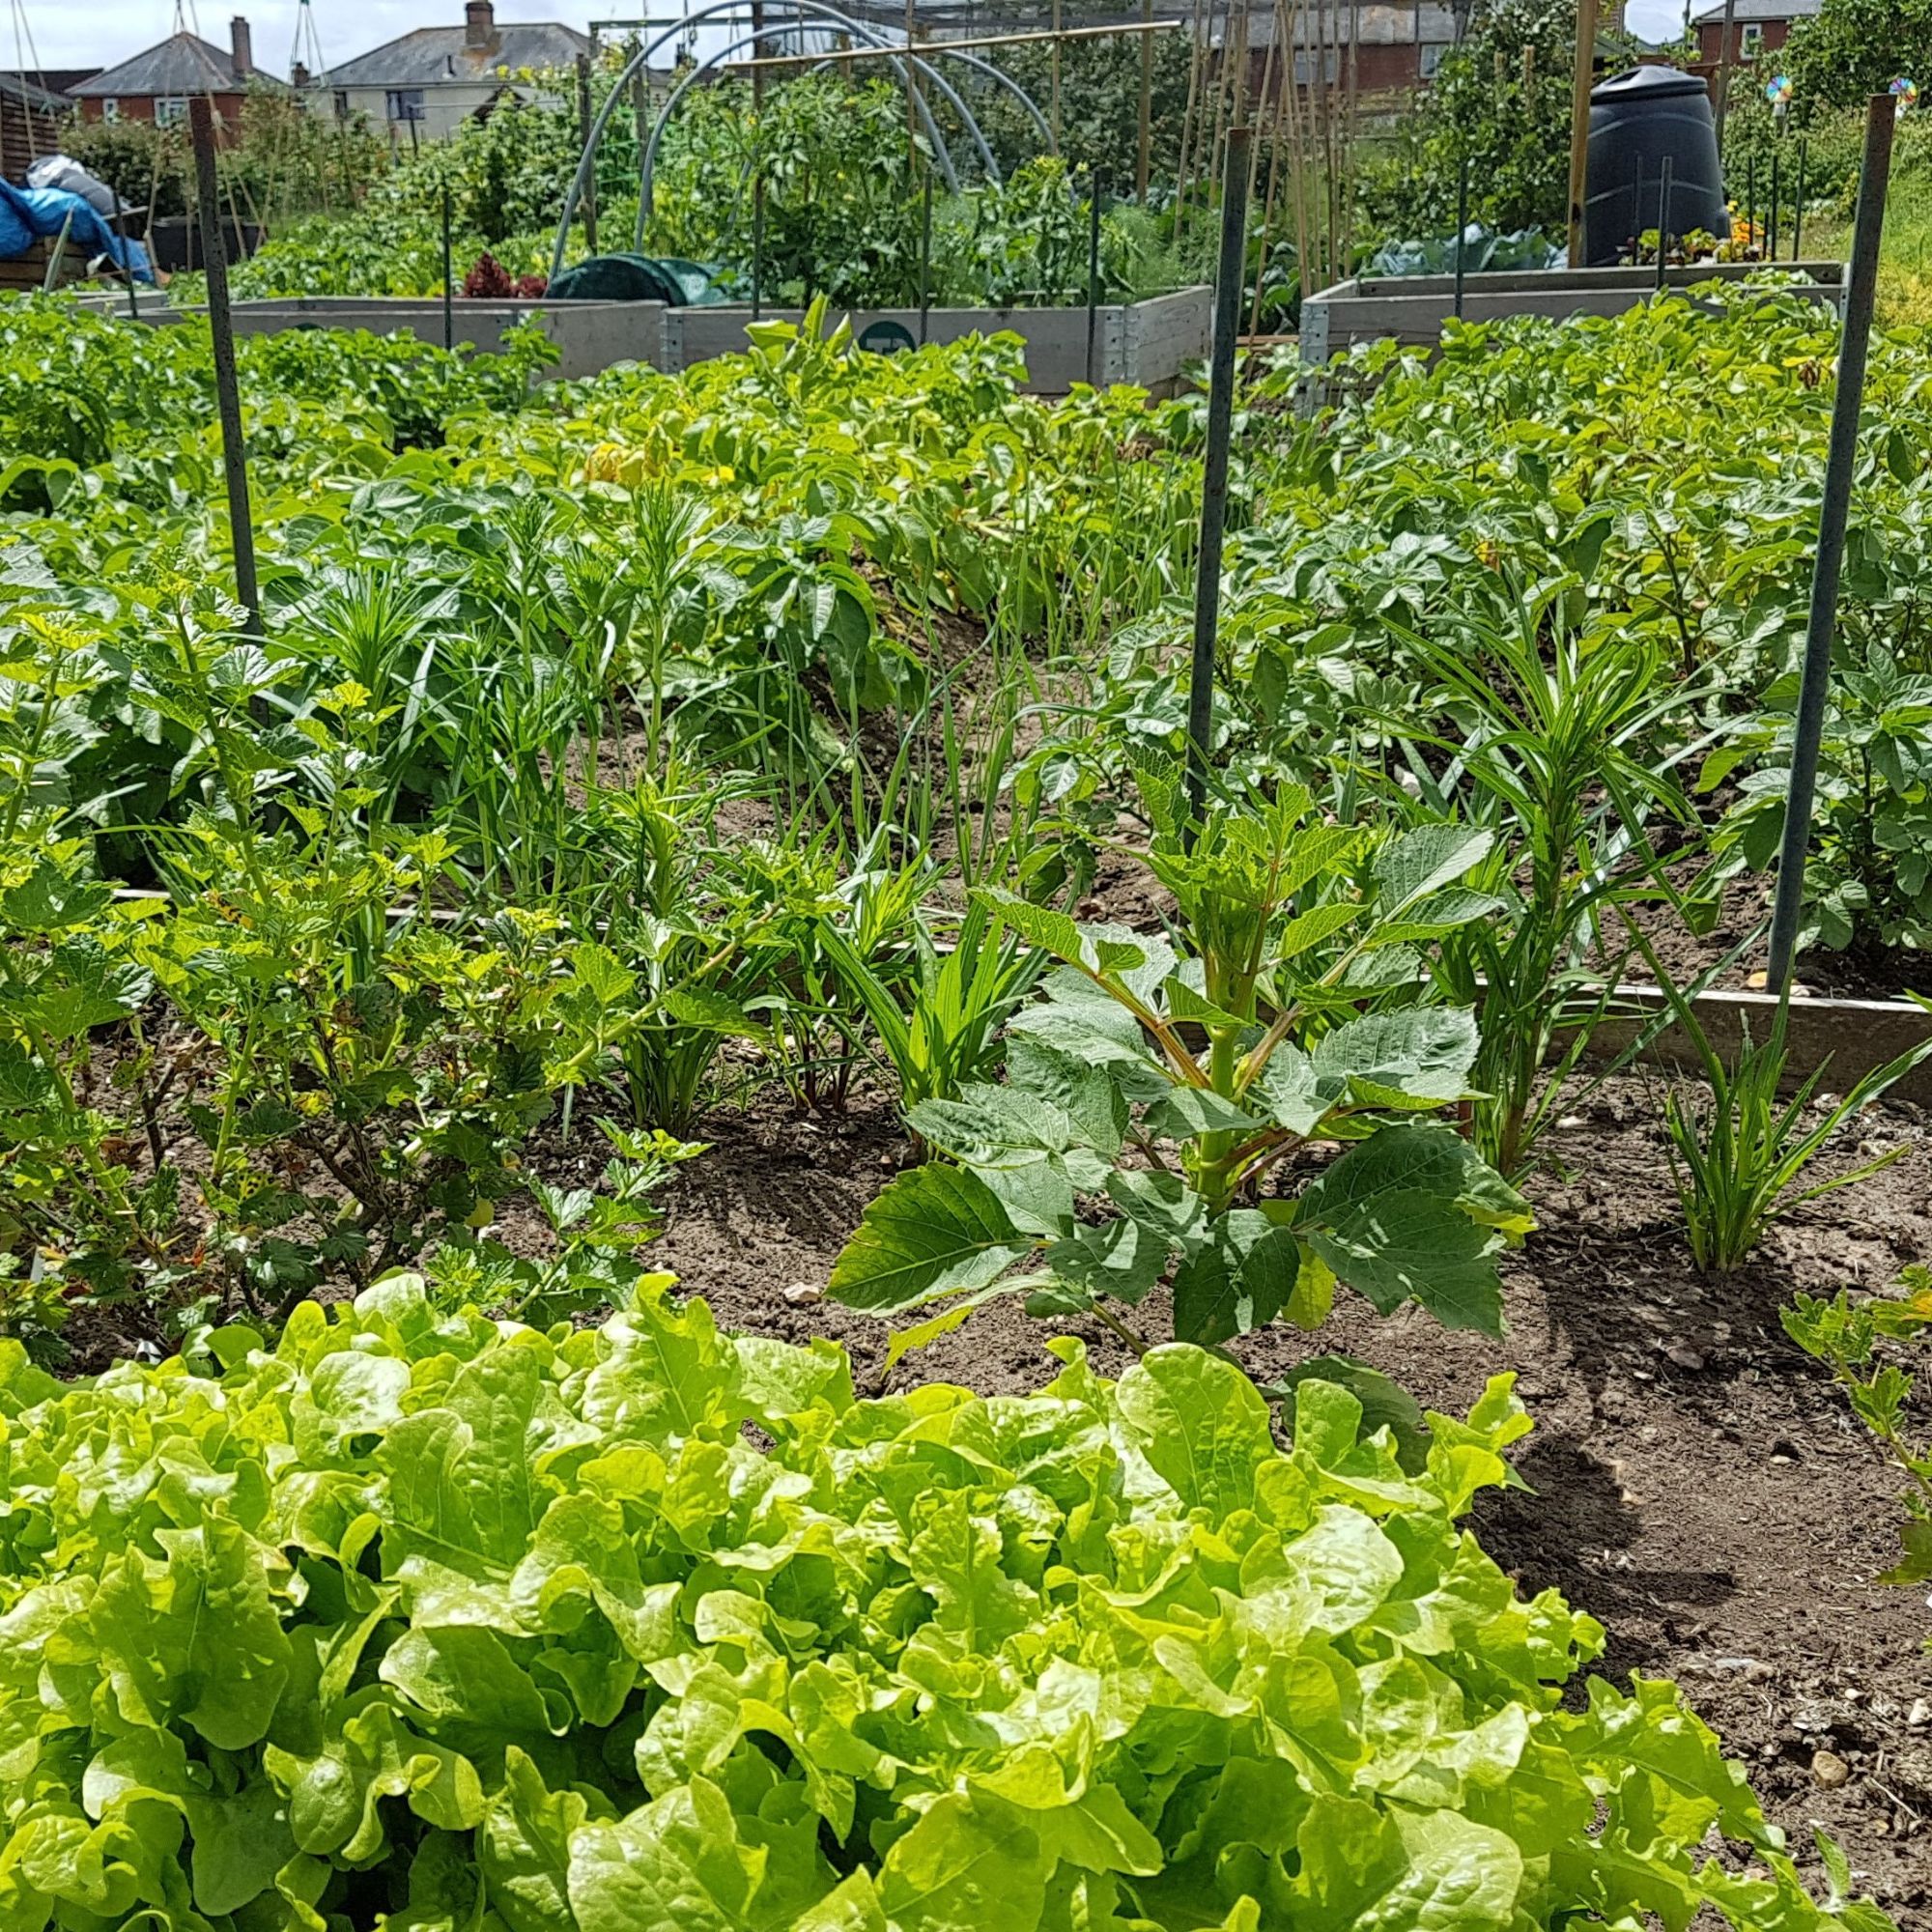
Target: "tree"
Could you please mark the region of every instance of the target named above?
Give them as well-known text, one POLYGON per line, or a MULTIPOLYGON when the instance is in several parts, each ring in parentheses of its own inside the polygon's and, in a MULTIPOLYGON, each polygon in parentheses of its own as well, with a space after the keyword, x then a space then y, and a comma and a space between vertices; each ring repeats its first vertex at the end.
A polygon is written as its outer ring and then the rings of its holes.
POLYGON ((1859 104, 1872 95, 1886 92, 1894 78, 1908 75, 1923 85, 1932 83, 1932 0, 1824 0, 1818 15, 1795 24, 1784 62, 1800 102, 1842 106, 1859 104))

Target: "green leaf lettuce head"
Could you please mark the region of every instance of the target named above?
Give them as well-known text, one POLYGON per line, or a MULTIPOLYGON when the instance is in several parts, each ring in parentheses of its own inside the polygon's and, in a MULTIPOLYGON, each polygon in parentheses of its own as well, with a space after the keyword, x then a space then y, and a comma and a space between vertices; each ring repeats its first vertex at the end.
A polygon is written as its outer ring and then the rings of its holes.
POLYGON ((1455 1519, 1529 1424, 1501 1378, 1464 1422, 1437 1417, 1426 1469, 1410 1476, 1343 1388, 1305 1381, 1285 1448, 1264 1401, 1234 1364, 1187 1345, 1159 1348, 1111 1384, 1063 1341, 1060 1373, 1037 1396, 985 1398, 941 1383, 861 1402, 839 1349, 727 1337, 658 1276, 599 1329, 536 1328, 433 1311, 416 1277, 393 1277, 337 1307, 302 1304, 271 1351, 245 1329, 215 1330, 202 1355, 62 1385, 0 1344, 0 1927, 482 1928, 495 1932, 1136 1932, 1164 1928, 1685 1926, 1709 1908, 1740 1927, 1823 1923, 1738 1769, 1667 1683, 1563 1689, 1600 1650, 1601 1629, 1548 1591, 1527 1602, 1455 1519), (1712 1830, 1747 1851, 1758 1876, 1738 1877, 1703 1850, 1712 1830))

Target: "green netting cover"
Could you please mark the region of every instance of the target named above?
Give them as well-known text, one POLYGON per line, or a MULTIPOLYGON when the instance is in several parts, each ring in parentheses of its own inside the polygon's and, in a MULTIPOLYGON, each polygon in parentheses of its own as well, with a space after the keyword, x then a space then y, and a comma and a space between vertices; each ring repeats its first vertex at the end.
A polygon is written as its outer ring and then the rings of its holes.
POLYGON ((568 300, 655 300, 677 306, 715 304, 723 299, 713 286, 711 272, 700 265, 673 258, 650 258, 627 252, 599 255, 570 267, 550 283, 547 293, 550 298, 568 300))

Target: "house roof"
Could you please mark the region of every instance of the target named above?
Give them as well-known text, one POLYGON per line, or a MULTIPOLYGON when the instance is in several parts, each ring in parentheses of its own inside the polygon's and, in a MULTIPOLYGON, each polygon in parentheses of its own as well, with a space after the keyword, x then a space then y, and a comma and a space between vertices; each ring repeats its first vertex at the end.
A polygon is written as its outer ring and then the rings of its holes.
MULTIPOLYGON (((1817 15, 1821 10, 1821 0, 1734 0, 1733 20, 1739 23, 1786 22, 1817 15)), ((1721 25, 1725 14, 1725 0, 1717 0, 1693 14, 1692 25, 1721 25)))
POLYGON ((330 69, 326 76, 329 87, 433 88, 440 85, 487 83, 500 68, 543 70, 568 67, 592 46, 587 36, 562 23, 497 24, 485 46, 469 46, 465 26, 420 28, 330 69))
MULTIPOLYGON (((130 97, 178 97, 237 91, 238 84, 231 53, 185 31, 76 85, 71 92, 81 98, 130 97)), ((247 84, 282 88, 287 85, 252 66, 244 78, 247 84)))

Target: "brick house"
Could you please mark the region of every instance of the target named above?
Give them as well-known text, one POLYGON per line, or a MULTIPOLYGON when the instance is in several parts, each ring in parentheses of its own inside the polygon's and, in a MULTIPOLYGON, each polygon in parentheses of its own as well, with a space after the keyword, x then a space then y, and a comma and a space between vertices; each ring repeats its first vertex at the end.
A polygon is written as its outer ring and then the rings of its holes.
POLYGON ((210 98, 218 121, 217 137, 229 138, 223 130, 238 128, 242 101, 250 88, 286 89, 286 84, 254 66, 249 22, 239 14, 231 21, 231 45, 226 51, 185 31, 85 80, 71 90, 84 120, 92 122, 141 121, 165 127, 186 122, 190 99, 210 98))
MULTIPOLYGON (((1776 54, 1787 43, 1794 22, 1818 15, 1822 0, 1733 0, 1730 54, 1734 72, 1776 54)), ((1690 68, 1708 79, 1718 71, 1723 58, 1725 0, 1716 0, 1690 17, 1698 50, 1690 68)))

